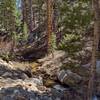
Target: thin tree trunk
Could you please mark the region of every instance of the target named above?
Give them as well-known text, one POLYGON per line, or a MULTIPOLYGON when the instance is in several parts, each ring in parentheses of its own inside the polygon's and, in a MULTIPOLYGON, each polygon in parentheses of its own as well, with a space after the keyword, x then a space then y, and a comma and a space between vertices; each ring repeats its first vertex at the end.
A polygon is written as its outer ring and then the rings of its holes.
POLYGON ((100 10, 99 6, 100 6, 99 4, 100 0, 92 0, 93 9, 94 13, 94 34, 93 41, 92 54, 92 63, 90 71, 90 76, 88 88, 87 100, 92 100, 92 97, 94 93, 94 84, 96 69, 96 52, 98 43, 100 30, 99 31, 100 26, 99 28, 100 24, 100 10))
POLYGON ((35 15, 34 8, 32 8, 33 10, 33 29, 34 29, 36 25, 35 24, 35 15))
POLYGON ((58 13, 58 9, 57 0, 53 0, 54 5, 53 6, 53 31, 56 36, 56 45, 58 48, 59 43, 58 36, 59 38, 58 34, 59 36, 58 31, 58 26, 57 28, 58 20, 58 15, 59 17, 58 13))
POLYGON ((48 53, 51 52, 51 41, 52 27, 52 0, 47 0, 47 43, 48 49, 48 53))
POLYGON ((33 28, 33 13, 32 4, 32 0, 29 0, 29 5, 30 11, 29 9, 30 12, 29 17, 30 21, 29 19, 30 32, 32 32, 33 28))
POLYGON ((40 0, 38 0, 38 4, 39 2, 38 7, 38 20, 39 24, 38 27, 40 25, 40 21, 42 20, 40 18, 41 14, 40 16, 41 12, 41 5, 40 7, 41 3, 40 5, 40 0))
POLYGON ((39 33, 37 35, 39 39, 40 36, 40 27, 39 27, 41 23, 41 4, 40 0, 38 0, 38 4, 39 2, 38 7, 38 21, 39 33))
POLYGON ((22 7, 23 21, 23 27, 25 23, 26 23, 28 27, 28 31, 30 34, 33 29, 33 13, 32 4, 32 0, 22 0, 22 7))

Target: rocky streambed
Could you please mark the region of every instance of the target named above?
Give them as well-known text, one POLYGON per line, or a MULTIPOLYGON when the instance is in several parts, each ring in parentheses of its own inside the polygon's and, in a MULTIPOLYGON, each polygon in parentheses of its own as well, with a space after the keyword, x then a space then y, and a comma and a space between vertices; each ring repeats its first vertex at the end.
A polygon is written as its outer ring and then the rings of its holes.
MULTIPOLYGON (((60 69, 63 64, 64 60, 66 59, 66 55, 65 52, 59 51, 54 53, 54 57, 53 59, 51 55, 46 57, 42 59, 40 59, 36 62, 29 63, 17 62, 11 62, 7 63, 7 62, 0 59, 0 100, 86 100, 87 86, 86 88, 87 82, 84 77, 83 74, 77 73, 74 71, 69 69, 65 70, 62 70, 60 69)), ((96 89, 97 87, 97 92, 98 98, 100 95, 100 84, 99 80, 96 89)), ((83 72, 83 70, 86 71, 87 69, 82 69, 81 71, 83 72)), ((85 68, 85 66, 82 67, 85 68)))
MULTIPOLYGON (((1 58, 0 61, 0 100, 81 100, 80 97, 80 95, 76 93, 76 94, 68 87, 62 85, 58 83, 54 84, 52 83, 56 83, 54 81, 48 80, 50 81, 46 84, 51 84, 53 85, 49 85, 48 87, 44 85, 44 80, 42 76, 42 74, 35 75, 36 74, 30 75, 32 74, 29 68, 28 68, 28 64, 20 64, 15 62, 11 62, 7 63, 7 62, 2 60, 1 58), (24 65, 23 66, 23 67, 20 66, 24 65), (27 68, 25 68, 26 66, 27 68), (75 96, 76 95, 78 96, 75 96)), ((35 66, 37 66, 36 64, 35 62, 35 66)), ((35 69, 33 68, 34 69, 33 71, 33 73, 35 69)))
POLYGON ((81 94, 77 93, 67 86, 64 86, 60 81, 56 81, 56 79, 54 76, 58 73, 56 73, 59 69, 62 64, 61 65, 61 60, 63 60, 63 56, 66 55, 62 52, 57 52, 55 58, 53 59, 52 60, 51 56, 44 59, 39 59, 38 64, 33 62, 31 63, 25 63, 19 62, 21 63, 15 62, 9 62, 9 63, 0 59, 0 100, 81 100, 81 94), (52 68, 49 66, 50 64, 52 67, 52 68))

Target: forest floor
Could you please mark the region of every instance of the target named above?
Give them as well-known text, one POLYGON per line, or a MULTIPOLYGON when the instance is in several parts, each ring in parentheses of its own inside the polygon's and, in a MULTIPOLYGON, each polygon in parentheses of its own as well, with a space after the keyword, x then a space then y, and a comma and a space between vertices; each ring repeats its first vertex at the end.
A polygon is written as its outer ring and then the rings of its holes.
MULTIPOLYGON (((14 60, 16 61, 9 61, 5 59, 0 59, 0 100, 86 100, 86 96, 88 91, 87 85, 88 86, 89 73, 89 69, 91 64, 89 59, 91 56, 90 57, 91 51, 91 40, 92 39, 88 38, 84 47, 82 51, 78 52, 81 54, 81 59, 83 56, 83 61, 81 66, 79 67, 71 67, 67 64, 70 62, 75 62, 76 64, 79 62, 80 58, 79 56, 79 60, 71 60, 67 53, 65 51, 59 50, 55 50, 53 53, 53 57, 52 54, 46 55, 47 56, 40 58, 42 59, 37 59, 30 62, 31 61, 14 60)), ((96 69, 97 74, 95 82, 96 83, 95 90, 94 89, 96 96, 99 98, 96 100, 100 100, 100 61, 98 58, 97 65, 97 71, 96 69)), ((11 42, 7 43, 1 43, 0 46, 1 50, 0 52, 8 52, 11 47, 11 42)))

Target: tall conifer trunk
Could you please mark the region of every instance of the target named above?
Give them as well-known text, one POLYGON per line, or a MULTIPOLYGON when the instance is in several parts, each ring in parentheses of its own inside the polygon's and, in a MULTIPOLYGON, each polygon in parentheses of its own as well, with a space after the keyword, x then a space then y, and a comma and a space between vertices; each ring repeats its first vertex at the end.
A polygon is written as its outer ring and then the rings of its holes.
POLYGON ((47 40, 48 52, 50 52, 51 48, 51 41, 52 27, 52 0, 47 0, 47 40))
POLYGON ((29 22, 30 32, 32 32, 33 28, 33 13, 32 4, 32 0, 29 0, 29 12, 30 10, 29 15, 29 22))
POLYGON ((95 77, 96 71, 96 52, 98 44, 100 31, 100 0, 92 0, 93 9, 94 13, 94 32, 93 39, 92 54, 92 63, 90 71, 90 77, 89 81, 88 90, 87 100, 92 100, 92 96, 94 95, 94 89, 95 91, 94 84, 95 77))
POLYGON ((29 33, 32 32, 34 26, 33 25, 33 16, 34 18, 33 13, 32 4, 32 0, 22 0, 22 6, 23 20, 23 24, 27 24, 28 29, 29 33))

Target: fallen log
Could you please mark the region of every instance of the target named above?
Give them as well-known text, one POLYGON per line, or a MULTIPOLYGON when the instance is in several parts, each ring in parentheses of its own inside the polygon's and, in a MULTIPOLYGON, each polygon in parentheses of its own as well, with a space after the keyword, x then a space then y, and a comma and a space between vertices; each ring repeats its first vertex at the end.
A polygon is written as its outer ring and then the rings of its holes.
POLYGON ((43 36, 35 41, 31 42, 33 43, 28 43, 23 46, 17 46, 17 47, 14 51, 17 57, 18 56, 22 56, 26 58, 26 57, 29 58, 27 57, 31 58, 29 57, 34 58, 39 58, 45 54, 47 50, 47 44, 46 39, 46 35, 43 35, 43 36))

